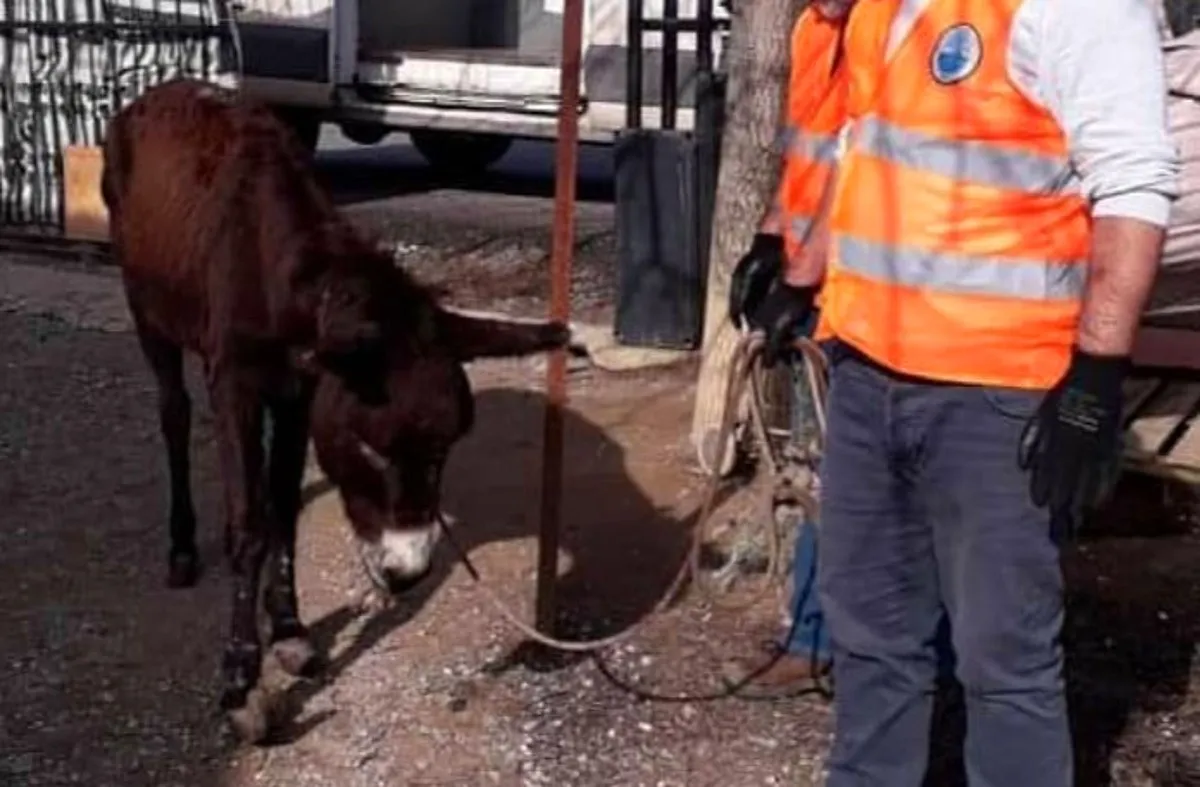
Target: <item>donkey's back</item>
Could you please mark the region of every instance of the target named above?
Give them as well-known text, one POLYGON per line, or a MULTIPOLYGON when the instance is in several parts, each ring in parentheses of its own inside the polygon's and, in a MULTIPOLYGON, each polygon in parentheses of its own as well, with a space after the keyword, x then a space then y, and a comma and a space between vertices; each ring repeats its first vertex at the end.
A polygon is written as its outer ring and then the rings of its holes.
POLYGON ((267 339, 282 332, 297 267, 302 264, 302 249, 315 245, 314 234, 339 221, 331 203, 318 188, 297 139, 268 107, 224 88, 193 80, 176 80, 150 89, 112 118, 106 137, 102 192, 109 211, 113 245, 127 285, 130 306, 141 325, 182 346, 207 353, 217 328, 267 339))

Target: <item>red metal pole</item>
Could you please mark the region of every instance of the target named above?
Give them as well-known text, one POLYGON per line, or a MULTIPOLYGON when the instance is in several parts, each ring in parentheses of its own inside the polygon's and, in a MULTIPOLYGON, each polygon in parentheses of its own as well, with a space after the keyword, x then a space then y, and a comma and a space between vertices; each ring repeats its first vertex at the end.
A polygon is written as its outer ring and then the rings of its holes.
MULTIPOLYGON (((570 313, 570 285, 574 238, 574 211, 578 150, 578 112, 580 87, 583 8, 583 0, 565 0, 562 27, 562 51, 560 67, 560 105, 557 128, 555 177, 556 181, 551 260, 550 319, 567 323, 570 313)), ((542 493, 536 590, 536 628, 545 633, 554 633, 556 626, 556 593, 563 479, 563 411, 567 396, 566 376, 567 356, 563 349, 551 354, 547 368, 543 442, 542 493)))

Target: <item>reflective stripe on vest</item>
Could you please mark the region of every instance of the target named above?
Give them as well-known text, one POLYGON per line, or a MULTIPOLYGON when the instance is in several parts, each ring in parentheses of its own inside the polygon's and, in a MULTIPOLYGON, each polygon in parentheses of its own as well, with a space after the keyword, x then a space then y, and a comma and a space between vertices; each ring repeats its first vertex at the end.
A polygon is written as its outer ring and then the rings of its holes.
POLYGON ((815 216, 811 215, 792 214, 786 217, 788 224, 788 231, 797 238, 805 238, 813 223, 815 216))
POLYGON ((837 146, 838 139, 836 134, 817 133, 794 126, 790 126, 784 130, 782 150, 787 155, 824 163, 832 163, 836 160, 837 146))
POLYGON ((1086 267, 1083 260, 1057 264, 1033 260, 1027 261, 1010 258, 967 256, 875 243, 843 235, 837 238, 839 264, 846 269, 865 277, 905 287, 934 289, 938 291, 1036 301, 1075 300, 1082 296, 1086 280, 1086 267))
POLYGON ((782 232, 787 236, 797 239, 805 238, 815 219, 815 215, 811 213, 793 212, 786 211, 779 202, 775 202, 770 209, 770 214, 764 224, 776 227, 773 231, 782 232))
POLYGON ((897 165, 944 176, 948 178, 1034 194, 1055 195, 1080 191, 1080 179, 1065 157, 1048 156, 1026 151, 1007 150, 978 141, 950 140, 899 127, 875 116, 865 116, 855 126, 851 142, 855 150, 887 160, 897 165))
POLYGON ((785 234, 791 240, 793 254, 805 238, 814 220, 817 205, 813 195, 820 194, 816 185, 823 185, 831 171, 831 167, 836 161, 838 137, 834 134, 811 133, 795 127, 785 129, 786 151, 793 171, 787 174, 796 179, 801 177, 812 180, 812 184, 807 184, 787 191, 790 204, 777 203, 776 209, 781 219, 785 234), (805 198, 798 198, 802 193, 805 198))

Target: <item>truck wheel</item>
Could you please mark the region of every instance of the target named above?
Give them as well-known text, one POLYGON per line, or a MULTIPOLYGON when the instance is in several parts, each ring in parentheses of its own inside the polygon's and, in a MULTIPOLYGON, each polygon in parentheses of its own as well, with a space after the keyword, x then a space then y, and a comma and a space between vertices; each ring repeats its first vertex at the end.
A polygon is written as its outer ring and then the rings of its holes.
POLYGON ((454 175, 471 175, 480 173, 498 161, 511 147, 513 138, 502 135, 453 131, 440 131, 424 129, 410 131, 410 137, 414 146, 431 167, 441 172, 454 175))
POLYGON ((344 137, 357 144, 366 146, 377 144, 390 134, 391 130, 384 125, 350 122, 342 122, 339 127, 344 137))

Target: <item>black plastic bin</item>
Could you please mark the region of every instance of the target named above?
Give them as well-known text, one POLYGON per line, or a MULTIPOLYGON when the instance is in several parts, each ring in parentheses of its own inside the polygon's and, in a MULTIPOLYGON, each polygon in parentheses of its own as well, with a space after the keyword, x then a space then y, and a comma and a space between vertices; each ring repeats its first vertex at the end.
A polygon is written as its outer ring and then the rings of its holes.
POLYGON ((618 135, 615 148, 615 189, 618 266, 615 334, 619 342, 626 345, 689 349, 699 342, 702 330, 706 270, 700 245, 700 211, 697 198, 698 145, 690 132, 626 129, 618 135))
POLYGON ((617 341, 624 345, 687 350, 698 348, 702 338, 708 260, 726 80, 712 68, 711 36, 714 29, 711 0, 700 0, 697 20, 679 20, 676 0, 665 0, 663 20, 641 20, 641 1, 630 2, 629 56, 627 77, 628 127, 615 138, 615 194, 618 261, 617 298, 614 331, 617 341), (662 129, 640 129, 642 102, 642 30, 662 31, 662 129), (674 130, 678 92, 676 35, 691 30, 699 40, 695 78, 695 127, 693 133, 674 130))

